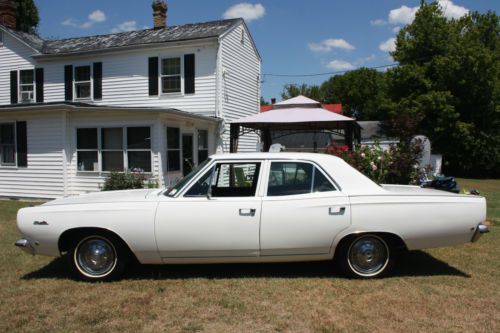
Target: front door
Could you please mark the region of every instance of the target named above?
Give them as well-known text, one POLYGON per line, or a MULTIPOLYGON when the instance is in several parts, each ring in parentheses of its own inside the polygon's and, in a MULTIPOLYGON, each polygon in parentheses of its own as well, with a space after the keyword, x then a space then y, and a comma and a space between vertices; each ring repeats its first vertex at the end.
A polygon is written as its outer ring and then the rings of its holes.
POLYGON ((227 261, 239 257, 257 257, 259 252, 259 229, 261 205, 261 198, 256 195, 256 190, 259 180, 260 162, 218 162, 208 170, 186 191, 182 190, 177 198, 163 198, 159 204, 156 216, 156 224, 155 229, 157 244, 160 254, 165 262, 174 262, 180 259, 196 262, 203 258, 227 261))
POLYGON ((182 134, 182 151, 183 171, 183 175, 186 176, 192 170, 194 166, 193 149, 194 148, 193 143, 193 134, 182 134))
POLYGON ((349 198, 334 187, 332 183, 319 168, 308 162, 272 162, 270 168, 267 192, 262 204, 261 229, 261 256, 288 255, 323 255, 329 253, 334 239, 338 233, 350 225, 350 209, 349 198))

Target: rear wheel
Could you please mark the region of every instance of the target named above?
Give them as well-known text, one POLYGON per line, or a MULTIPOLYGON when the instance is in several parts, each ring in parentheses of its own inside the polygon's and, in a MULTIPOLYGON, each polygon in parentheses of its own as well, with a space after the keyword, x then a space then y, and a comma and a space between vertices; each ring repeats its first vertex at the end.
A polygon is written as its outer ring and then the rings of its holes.
POLYGON ((372 234, 365 234, 351 239, 350 241, 345 242, 341 245, 339 259, 340 265, 345 274, 352 277, 363 278, 376 278, 384 275, 391 269, 393 260, 391 251, 386 241, 380 236, 372 234))
POLYGON ((90 234, 80 238, 76 243, 70 255, 74 272, 79 279, 90 281, 102 281, 115 279, 120 276, 123 272, 128 259, 127 252, 122 243, 117 237, 110 235, 90 234))

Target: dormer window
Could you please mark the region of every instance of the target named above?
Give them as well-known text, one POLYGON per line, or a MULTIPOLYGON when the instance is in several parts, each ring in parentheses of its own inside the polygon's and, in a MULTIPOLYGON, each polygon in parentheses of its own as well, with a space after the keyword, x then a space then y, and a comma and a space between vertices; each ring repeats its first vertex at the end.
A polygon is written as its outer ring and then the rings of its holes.
POLYGON ((162 93, 181 93, 181 60, 180 56, 175 58, 166 58, 162 59, 161 66, 161 81, 162 93))
POLYGON ((90 64, 86 66, 75 66, 75 78, 74 82, 75 90, 75 99, 91 99, 91 69, 90 64))
POLYGON ((34 101, 34 70, 20 70, 19 89, 19 101, 22 103, 30 103, 34 101))

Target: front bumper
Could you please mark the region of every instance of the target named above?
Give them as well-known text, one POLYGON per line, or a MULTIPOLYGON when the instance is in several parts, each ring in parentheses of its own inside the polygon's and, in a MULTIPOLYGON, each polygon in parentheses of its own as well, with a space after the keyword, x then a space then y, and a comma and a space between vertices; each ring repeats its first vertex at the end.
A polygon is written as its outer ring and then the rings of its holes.
POLYGON ((471 242, 477 242, 482 235, 482 234, 490 232, 488 226, 481 223, 479 223, 477 227, 471 240, 471 242))
POLYGON ((35 254, 35 250, 34 247, 28 239, 24 238, 17 240, 14 245, 17 247, 21 248, 21 249, 30 254, 35 254))

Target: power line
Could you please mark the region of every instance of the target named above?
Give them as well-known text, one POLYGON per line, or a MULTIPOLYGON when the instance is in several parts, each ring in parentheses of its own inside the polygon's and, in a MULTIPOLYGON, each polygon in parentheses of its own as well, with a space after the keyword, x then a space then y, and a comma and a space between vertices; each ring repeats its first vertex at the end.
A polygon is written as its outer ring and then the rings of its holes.
MULTIPOLYGON (((352 70, 354 69, 339 71, 331 72, 316 73, 308 74, 276 74, 270 73, 266 74, 262 74, 263 76, 274 77, 311 77, 318 76, 331 75, 342 74, 352 70)), ((399 65, 396 63, 392 63, 394 64, 389 64, 377 66, 367 67, 362 67, 364 68, 375 69, 393 67, 399 65)), ((355 69, 360 69, 361 67, 357 68, 355 69)))

